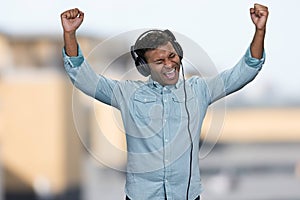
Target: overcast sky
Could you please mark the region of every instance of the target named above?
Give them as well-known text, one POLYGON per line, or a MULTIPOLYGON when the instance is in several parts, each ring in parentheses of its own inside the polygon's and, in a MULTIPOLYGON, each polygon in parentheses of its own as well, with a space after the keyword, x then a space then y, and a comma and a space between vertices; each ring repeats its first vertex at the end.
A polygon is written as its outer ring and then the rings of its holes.
POLYGON ((245 0, 228 0, 224 1, 218 0, 172 0, 168 1, 156 0, 149 1, 135 0, 126 1, 120 0, 97 1, 93 0, 28 0, 24 1, 18 0, 10 0, 1 3, 0 31, 9 34, 57 34, 61 34, 60 13, 67 9, 78 7, 85 13, 85 20, 78 32, 108 38, 125 32, 143 28, 167 28, 184 35, 199 44, 208 54, 220 71, 235 64, 245 51, 251 41, 254 32, 254 28, 249 15, 249 9, 255 2, 267 5, 270 11, 266 40, 266 46, 267 60, 261 73, 257 78, 255 84, 249 85, 247 92, 259 96, 263 95, 267 96, 282 97, 286 99, 300 99, 300 66, 299 62, 300 28, 299 24, 300 18, 300 0, 274 0, 270 1, 264 0, 259 1, 245 0), (273 94, 263 94, 271 91, 273 94))

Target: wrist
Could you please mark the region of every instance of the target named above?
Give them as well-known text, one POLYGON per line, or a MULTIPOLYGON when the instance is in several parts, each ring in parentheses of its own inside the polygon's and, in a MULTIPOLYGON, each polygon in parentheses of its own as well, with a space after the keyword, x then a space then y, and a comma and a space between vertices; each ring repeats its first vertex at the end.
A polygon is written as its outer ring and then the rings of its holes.
POLYGON ((265 34, 266 30, 266 27, 260 28, 256 27, 255 31, 258 33, 265 34))
POLYGON ((76 31, 64 31, 63 33, 65 37, 67 37, 72 38, 76 36, 76 31))

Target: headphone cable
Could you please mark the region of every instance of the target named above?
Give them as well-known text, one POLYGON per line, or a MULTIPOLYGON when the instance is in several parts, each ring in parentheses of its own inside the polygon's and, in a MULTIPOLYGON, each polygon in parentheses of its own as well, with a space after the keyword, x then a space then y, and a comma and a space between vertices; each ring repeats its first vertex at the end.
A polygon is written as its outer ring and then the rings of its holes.
POLYGON ((188 124, 187 126, 190 140, 191 144, 190 143, 191 147, 190 154, 189 171, 188 184, 186 192, 186 200, 188 200, 189 194, 189 190, 191 182, 192 170, 192 164, 193 148, 193 144, 192 135, 190 129, 190 114, 188 110, 187 103, 187 98, 186 85, 186 81, 183 66, 182 67, 182 72, 184 88, 185 103, 185 107, 188 119, 188 124))

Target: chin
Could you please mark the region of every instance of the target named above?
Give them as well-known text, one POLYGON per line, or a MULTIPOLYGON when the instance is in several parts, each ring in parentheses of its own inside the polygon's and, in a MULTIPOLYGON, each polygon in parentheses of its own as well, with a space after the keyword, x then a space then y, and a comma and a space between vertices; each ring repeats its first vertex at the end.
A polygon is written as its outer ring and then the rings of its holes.
POLYGON ((177 79, 171 80, 166 81, 166 84, 164 85, 175 85, 178 81, 178 77, 177 79))

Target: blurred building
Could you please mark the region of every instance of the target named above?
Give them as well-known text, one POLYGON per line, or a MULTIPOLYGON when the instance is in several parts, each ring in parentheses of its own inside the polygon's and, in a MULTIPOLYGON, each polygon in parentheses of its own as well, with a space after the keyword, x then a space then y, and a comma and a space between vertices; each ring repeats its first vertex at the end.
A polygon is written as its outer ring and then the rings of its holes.
MULTIPOLYGON (((86 200, 99 199, 99 193, 95 192, 96 196, 88 198, 86 192, 91 190, 84 184, 88 182, 94 183, 90 188, 96 190, 106 183, 114 183, 113 177, 103 176, 100 169, 115 169, 121 172, 126 164, 126 146, 123 128, 119 113, 114 109, 93 100, 74 88, 64 72, 61 52, 63 45, 62 36, 25 36, 0 34, 0 169, 0 200, 16 200, 20 199, 41 200, 86 200), (91 157, 97 162, 86 168, 97 170, 91 171, 85 171, 82 167, 87 164, 86 157, 91 157)), ((247 107, 237 107, 233 109, 224 104, 220 107, 209 109, 203 128, 202 140, 209 144, 218 143, 222 144, 271 143, 300 143, 300 109, 295 107, 286 108, 263 107, 259 108, 247 107)), ((136 72, 128 52, 114 58, 111 53, 120 45, 129 45, 125 43, 108 44, 105 48, 95 49, 102 39, 85 36, 80 36, 79 40, 83 52, 98 73, 103 73, 113 78, 120 79, 136 77, 136 72), (108 63, 117 70, 112 70, 101 63, 108 63)), ((212 173, 210 169, 215 169, 219 162, 213 159, 207 161, 207 167, 204 163, 204 172, 212 173)), ((103 196, 110 196, 108 189, 102 189, 103 196)), ((224 156, 221 151, 217 151, 217 160, 224 156)), ((300 157, 297 162, 293 155, 290 160, 300 163, 300 157)), ((115 179, 123 184, 123 179, 115 179)), ((299 177, 299 165, 296 171, 299 177)), ((240 165, 238 159, 235 166, 240 165)))
MULTIPOLYGON (((81 144, 73 122, 72 111, 72 94, 73 88, 64 73, 61 52, 63 45, 61 38, 52 36, 25 36, 0 34, 0 41, 0 143, 1 179, 1 189, 3 198, 7 200, 12 199, 42 199, 80 199, 82 154, 84 149, 81 144)), ((88 48, 88 44, 96 41, 92 38, 82 38, 84 44, 83 48, 88 48)), ((86 124, 87 113, 82 112, 82 125, 86 124)))

